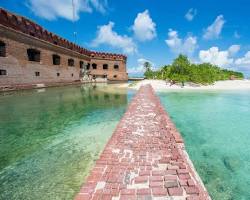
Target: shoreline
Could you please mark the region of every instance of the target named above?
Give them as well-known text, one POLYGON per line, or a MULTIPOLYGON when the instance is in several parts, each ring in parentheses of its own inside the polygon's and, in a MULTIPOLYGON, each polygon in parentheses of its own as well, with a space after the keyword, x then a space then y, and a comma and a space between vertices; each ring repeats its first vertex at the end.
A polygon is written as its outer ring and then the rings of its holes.
POLYGON ((134 85, 126 84, 121 85, 120 87, 126 87, 132 89, 138 90, 141 86, 149 84, 151 84, 154 90, 161 92, 168 91, 196 91, 207 90, 211 91, 222 90, 250 90, 250 80, 234 80, 218 81, 211 85, 203 86, 205 85, 199 86, 193 86, 186 84, 183 88, 179 85, 173 85, 171 86, 163 80, 144 80, 136 83, 134 85))

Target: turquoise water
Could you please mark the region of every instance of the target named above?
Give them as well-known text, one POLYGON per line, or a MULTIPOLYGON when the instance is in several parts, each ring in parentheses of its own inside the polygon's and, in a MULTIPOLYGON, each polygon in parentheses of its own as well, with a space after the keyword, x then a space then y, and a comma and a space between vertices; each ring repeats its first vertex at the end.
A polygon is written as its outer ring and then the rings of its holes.
MULTIPOLYGON (((0 196, 1 200, 66 199, 72 199, 80 187, 94 162, 106 143, 124 112, 130 99, 134 95, 134 91, 103 85, 86 85, 67 87, 55 88, 0 94, 0 196)), ((250 91, 221 91, 215 92, 199 91, 194 92, 177 92, 159 93, 162 102, 184 138, 187 150, 195 166, 213 199, 220 200, 246 200, 250 198, 250 91)))
POLYGON ((118 89, 113 86, 97 85, 98 86, 87 85, 83 86, 78 86, 33 90, 20 92, 0 94, 0 200, 22 200, 36 199, 43 200, 72 199, 79 189, 91 167, 111 135, 121 117, 125 111, 127 104, 133 93, 124 89, 118 89))
POLYGON ((201 91, 199 92, 179 92, 159 93, 162 102, 184 138, 185 142, 186 148, 196 168, 207 188, 212 198, 218 200, 250 200, 250 91, 221 91, 215 92, 201 91))

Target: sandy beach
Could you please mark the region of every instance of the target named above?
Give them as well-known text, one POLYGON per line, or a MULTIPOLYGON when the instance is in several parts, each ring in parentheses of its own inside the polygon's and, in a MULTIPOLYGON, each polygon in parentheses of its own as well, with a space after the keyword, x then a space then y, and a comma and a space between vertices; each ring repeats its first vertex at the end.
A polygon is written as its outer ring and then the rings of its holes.
POLYGON ((154 89, 158 91, 173 90, 247 90, 249 89, 250 91, 250 80, 232 80, 222 81, 218 81, 211 85, 203 86, 193 85, 185 84, 184 88, 179 85, 174 85, 170 86, 170 84, 162 80, 144 80, 136 83, 130 84, 124 84, 119 87, 128 87, 136 90, 140 88, 140 86, 147 84, 151 84, 154 89))

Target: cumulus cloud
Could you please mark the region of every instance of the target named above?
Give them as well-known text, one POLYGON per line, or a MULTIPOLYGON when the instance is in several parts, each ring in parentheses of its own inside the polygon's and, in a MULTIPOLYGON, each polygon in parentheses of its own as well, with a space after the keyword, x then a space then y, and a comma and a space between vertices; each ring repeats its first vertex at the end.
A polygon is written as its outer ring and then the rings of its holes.
POLYGON ((218 47, 211 47, 210 49, 206 50, 201 50, 199 53, 199 57, 202 62, 207 62, 220 66, 220 67, 232 64, 233 62, 233 58, 230 58, 230 55, 228 51, 220 51, 218 47))
POLYGON ((123 52, 126 53, 132 53, 130 54, 137 52, 137 47, 136 45, 131 38, 125 35, 120 35, 116 32, 113 29, 114 25, 116 25, 112 22, 110 22, 106 25, 100 26, 98 27, 97 36, 92 42, 92 46, 95 47, 104 44, 108 45, 112 47, 122 49, 123 52))
POLYGON ((248 69, 250 69, 250 51, 249 51, 241 58, 236 59, 235 64, 237 65, 244 66, 248 66, 248 69))
MULTIPOLYGON (((47 2, 49 1, 43 0, 28 0, 27 5, 32 11, 34 14, 42 18, 49 20, 54 20, 58 18, 65 18, 65 19, 73 21, 74 19, 73 15, 72 0, 54 0, 47 2)), ((107 0, 74 0, 75 10, 75 20, 78 20, 80 12, 87 12, 91 13, 94 9, 95 10, 99 12, 104 13, 106 12, 107 4, 107 0)))
POLYGON ((128 68, 128 73, 135 74, 143 73, 145 72, 144 65, 145 62, 149 62, 152 66, 152 70, 153 68, 154 70, 155 64, 149 60, 143 58, 139 58, 137 61, 137 67, 128 68))
POLYGON ((227 50, 221 51, 220 51, 218 47, 211 47, 210 49, 206 50, 201 50, 199 53, 199 57, 201 62, 208 62, 217 65, 221 67, 231 67, 234 63, 235 65, 233 56, 240 50, 240 45, 231 45, 227 50))
POLYGON ((185 13, 185 17, 188 21, 192 21, 197 14, 197 10, 193 8, 190 8, 186 14, 185 13))
POLYGON ((134 21, 134 25, 133 23, 132 29, 136 38, 141 41, 144 41, 151 40, 156 37, 156 25, 151 18, 148 10, 146 10, 143 12, 138 14, 135 20, 134 21))
POLYGON ((240 45, 233 45, 226 49, 228 50, 220 51, 218 47, 213 47, 207 50, 201 50, 199 53, 199 57, 201 62, 209 62, 213 64, 217 65, 220 67, 227 68, 231 70, 241 71, 246 75, 250 75, 250 51, 246 52, 246 53, 243 57, 237 58, 236 59, 236 55, 240 49, 240 45))
POLYGON ((195 50, 196 49, 198 45, 197 44, 197 38, 192 36, 189 36, 183 39, 178 36, 178 32, 174 30, 170 29, 169 28, 168 37, 165 41, 167 45, 171 50, 173 52, 177 54, 181 54, 180 53, 188 55, 192 55, 195 50))
POLYGON ((240 45, 233 45, 231 46, 230 46, 228 50, 230 56, 231 55, 232 56, 238 53, 240 49, 240 45))
POLYGON ((204 39, 215 39, 219 37, 223 28, 225 21, 223 15, 219 15, 212 24, 208 27, 207 28, 205 31, 204 35, 203 36, 204 39))

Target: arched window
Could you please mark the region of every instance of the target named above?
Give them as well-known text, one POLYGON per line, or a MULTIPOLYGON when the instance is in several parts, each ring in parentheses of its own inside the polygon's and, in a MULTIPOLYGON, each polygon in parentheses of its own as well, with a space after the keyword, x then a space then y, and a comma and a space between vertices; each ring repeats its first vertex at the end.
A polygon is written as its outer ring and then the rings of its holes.
POLYGON ((84 62, 82 61, 79 62, 80 68, 81 69, 85 68, 84 67, 84 62))
POLYGON ((86 69, 89 70, 90 68, 90 63, 88 63, 86 69))
POLYGON ((30 61, 39 62, 40 62, 40 51, 35 49, 27 49, 28 60, 30 61))
POLYGON ((103 64, 103 69, 106 70, 108 69, 108 64, 103 64))
POLYGON ((115 64, 114 67, 114 69, 118 70, 119 69, 119 65, 115 64))
POLYGON ((4 42, 0 41, 0 57, 6 57, 6 44, 4 42))
POLYGON ((54 65, 60 65, 60 56, 55 54, 53 56, 52 54, 53 64, 54 65))
POLYGON ((72 59, 68 59, 68 66, 69 66, 73 67, 74 65, 74 60, 72 59))
POLYGON ((93 63, 92 66, 93 69, 97 69, 97 64, 95 63, 93 63))

